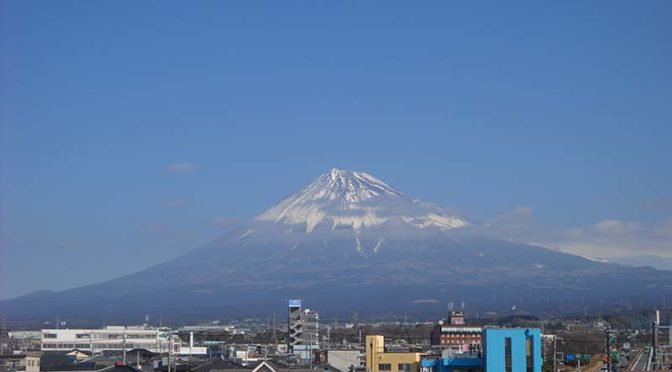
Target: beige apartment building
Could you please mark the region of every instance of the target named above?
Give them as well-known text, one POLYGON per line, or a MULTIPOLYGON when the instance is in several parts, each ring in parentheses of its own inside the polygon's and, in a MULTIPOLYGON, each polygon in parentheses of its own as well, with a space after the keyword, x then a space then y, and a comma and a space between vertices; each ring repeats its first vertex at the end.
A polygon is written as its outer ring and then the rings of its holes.
POLYGON ((388 352, 385 347, 384 342, 384 337, 379 335, 371 335, 366 337, 366 368, 367 372, 419 372, 419 364, 422 353, 416 352, 388 352))

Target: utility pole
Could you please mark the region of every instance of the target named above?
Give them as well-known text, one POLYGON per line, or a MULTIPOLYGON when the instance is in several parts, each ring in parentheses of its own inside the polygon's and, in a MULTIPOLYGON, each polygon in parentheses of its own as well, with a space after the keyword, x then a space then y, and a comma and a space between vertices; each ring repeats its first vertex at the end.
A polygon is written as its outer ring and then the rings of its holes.
POLYGON ((276 322, 276 315, 277 314, 273 313, 273 321, 272 336, 272 340, 276 345, 277 347, 278 342, 276 334, 277 325, 276 322))
POLYGON ((194 336, 193 332, 190 332, 190 339, 189 356, 189 360, 187 364, 188 365, 188 369, 191 370, 190 365, 191 360, 192 356, 192 352, 194 341, 194 336))
POLYGON ((611 372, 611 365, 610 344, 610 330, 608 327, 605 331, 605 355, 607 363, 607 372, 611 372))
POLYGON ((168 360, 168 372, 171 372, 171 366, 172 348, 172 332, 170 329, 168 333, 169 341, 168 360))
POLYGON ((126 357, 126 334, 125 330, 122 336, 123 336, 123 346, 122 344, 123 352, 123 363, 125 366, 127 362, 126 357))
POLYGON ((652 325, 652 369, 656 370, 658 366, 656 365, 657 361, 658 333, 659 319, 659 312, 660 311, 656 310, 656 317, 652 325))
POLYGON ((557 372, 557 340, 562 340, 564 339, 556 336, 558 335, 553 335, 553 372, 557 372))
POLYGON ((553 372, 557 372, 557 349, 557 337, 558 336, 554 335, 553 340, 553 372))

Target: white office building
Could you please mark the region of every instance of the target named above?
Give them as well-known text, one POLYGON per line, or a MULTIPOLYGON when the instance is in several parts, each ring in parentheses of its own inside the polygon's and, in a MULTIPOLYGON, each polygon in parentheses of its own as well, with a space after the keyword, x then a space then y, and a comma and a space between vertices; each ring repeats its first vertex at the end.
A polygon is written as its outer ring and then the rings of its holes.
POLYGON ((42 329, 41 351, 66 351, 77 349, 94 353, 105 351, 143 349, 156 353, 167 353, 172 347, 172 353, 180 355, 198 355, 207 353, 207 347, 193 347, 193 345, 183 345, 177 335, 172 335, 168 328, 153 328, 141 326, 136 327, 116 326, 109 326, 102 329, 42 329))

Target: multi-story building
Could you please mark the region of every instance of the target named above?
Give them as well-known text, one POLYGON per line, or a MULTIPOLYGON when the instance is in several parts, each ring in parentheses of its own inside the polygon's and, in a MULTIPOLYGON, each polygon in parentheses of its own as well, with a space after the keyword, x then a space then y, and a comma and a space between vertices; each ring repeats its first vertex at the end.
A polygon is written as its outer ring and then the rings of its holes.
POLYGON ((167 353, 172 347, 172 353, 179 354, 207 354, 207 348, 182 345, 180 339, 175 335, 171 334, 170 330, 165 328, 134 327, 118 326, 109 326, 102 329, 42 329, 41 351, 65 351, 77 349, 94 353, 104 351, 121 350, 144 349, 157 353, 167 353))
POLYGON ((314 350, 319 350, 319 314, 315 311, 308 309, 302 309, 301 304, 301 300, 290 300, 288 312, 288 346, 289 352, 296 354, 303 359, 310 359, 314 350))
POLYGON ((289 300, 288 305, 288 336, 287 341, 288 351, 292 352, 294 346, 302 343, 303 339, 303 325, 301 322, 301 309, 302 305, 301 300, 289 300))
POLYGON ((476 353, 447 355, 442 357, 425 355, 420 363, 422 372, 542 372, 543 357, 541 353, 541 331, 537 329, 512 329, 486 328, 483 332, 483 352, 476 353))
POLYGON ((422 353, 419 352, 393 351, 386 347, 384 343, 384 336, 376 335, 366 336, 366 372, 419 372, 419 364, 422 353))
POLYGON ((444 321, 440 321, 434 328, 431 334, 431 345, 438 346, 460 352, 473 351, 477 351, 481 349, 483 327, 479 326, 466 324, 464 320, 464 314, 460 311, 453 311, 448 319, 444 321))
POLYGON ((303 325, 303 344, 310 345, 319 345, 319 314, 315 311, 308 309, 304 309, 301 314, 301 321, 303 325))

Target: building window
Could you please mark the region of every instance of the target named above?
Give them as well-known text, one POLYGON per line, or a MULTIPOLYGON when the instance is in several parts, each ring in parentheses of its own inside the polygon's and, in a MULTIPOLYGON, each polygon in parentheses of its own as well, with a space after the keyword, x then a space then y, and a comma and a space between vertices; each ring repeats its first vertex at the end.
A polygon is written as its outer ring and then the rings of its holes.
POLYGON ((510 337, 506 337, 505 340, 505 372, 512 372, 512 341, 510 337))
POLYGON ((391 371, 391 364, 387 363, 380 363, 382 364, 378 364, 378 369, 381 371, 391 371))
POLYGON ((43 338, 55 338, 53 339, 57 338, 57 334, 53 333, 44 333, 43 336, 43 338))
POLYGON ((526 340, 526 372, 533 372, 533 347, 532 336, 527 335, 526 340))
POLYGON ((398 370, 401 372, 409 372, 413 370, 412 366, 413 366, 412 364, 408 363, 399 363, 398 366, 398 370))

